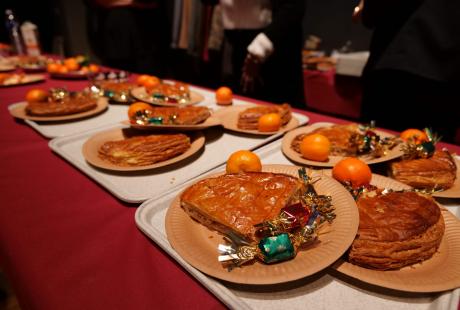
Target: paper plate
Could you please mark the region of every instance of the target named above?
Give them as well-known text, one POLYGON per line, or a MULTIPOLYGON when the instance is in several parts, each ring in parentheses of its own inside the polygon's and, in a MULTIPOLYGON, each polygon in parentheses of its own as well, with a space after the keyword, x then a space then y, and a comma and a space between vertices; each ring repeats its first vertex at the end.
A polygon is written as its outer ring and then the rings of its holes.
MULTIPOLYGON (((159 103, 155 102, 151 97, 146 91, 144 87, 138 87, 131 90, 131 95, 135 98, 142 101, 149 103, 153 105, 164 106, 182 106, 178 104, 159 103)), ((185 105, 195 105, 205 100, 204 96, 200 94, 193 91, 190 91, 190 103, 185 105)))
POLYGON ((89 163, 97 167, 109 170, 120 171, 139 171, 153 169, 162 167, 176 163, 191 156, 200 150, 203 146, 205 142, 205 138, 201 132, 197 132, 188 135, 191 139, 191 147, 185 152, 177 156, 164 161, 149 165, 134 167, 130 167, 118 166, 110 162, 105 161, 98 156, 98 152, 100 148, 105 142, 123 140, 129 137, 140 135, 144 135, 144 134, 129 128, 117 128, 112 130, 101 132, 89 138, 83 145, 82 150, 83 155, 89 163))
POLYGON ((14 105, 14 108, 10 109, 10 113, 13 117, 27 120, 48 122, 74 120, 96 115, 106 110, 108 106, 108 102, 106 98, 98 98, 97 105, 94 109, 82 112, 68 115, 56 116, 36 116, 28 115, 25 109, 27 105, 27 102, 22 102, 14 105))
MULTIPOLYGON (((331 123, 321 122, 322 123, 317 123, 307 126, 301 127, 291 131, 284 136, 282 142, 282 150, 285 156, 291 160, 301 164, 322 167, 332 167, 339 161, 345 157, 343 156, 329 156, 329 160, 325 162, 314 161, 303 158, 300 153, 298 153, 293 149, 291 148, 291 144, 295 137, 301 134, 312 132, 314 130, 320 128, 335 125, 331 123)), ((389 150, 387 155, 378 158, 374 158, 368 155, 358 156, 358 158, 362 160, 368 164, 373 164, 388 161, 399 157, 403 155, 403 153, 400 148, 400 146, 396 146, 391 150, 389 150)), ((376 130, 375 132, 379 135, 383 137, 392 137, 393 135, 387 133, 382 131, 376 130)))
POLYGON ((456 160, 455 158, 457 170, 456 173, 456 178, 452 187, 443 191, 442 191, 435 192, 431 195, 435 197, 446 198, 460 198, 460 162, 457 158, 456 160))
POLYGON ((17 68, 16 67, 15 65, 7 64, 0 64, 0 72, 8 72, 13 71, 17 68))
POLYGON ((157 125, 153 124, 147 125, 143 125, 133 124, 128 121, 125 121, 122 123, 130 125, 133 128, 141 130, 170 130, 189 131, 200 130, 215 126, 221 125, 221 120, 217 117, 213 115, 207 118, 204 122, 194 125, 157 125))
POLYGON ((35 83, 40 82, 45 80, 45 77, 46 76, 37 74, 38 75, 25 75, 18 83, 4 84, 0 84, 0 87, 7 87, 18 86, 35 83))
MULTIPOLYGON (((371 284, 397 290, 412 292, 436 292, 448 290, 460 287, 460 221, 448 211, 441 207, 442 214, 445 221, 445 233, 438 251, 429 259, 423 262, 397 270, 391 271, 381 271, 364 268, 347 262, 342 259, 338 260, 332 267, 338 271, 349 276, 371 284)), ((373 174, 371 183, 381 188, 389 188, 397 190, 408 188, 410 187, 392 179, 385 177, 373 174)))
MULTIPOLYGON (((286 282, 302 278, 313 274, 329 266, 335 261, 346 251, 353 240, 357 230, 359 220, 356 204, 351 196, 340 183, 328 177, 322 177, 315 185, 316 190, 321 194, 331 195, 337 216, 332 224, 326 224, 323 228, 318 242, 306 249, 299 252, 294 259, 276 264, 268 265, 258 262, 228 271, 217 260, 218 254, 217 247, 219 243, 224 243, 222 235, 208 229, 191 218, 180 206, 180 193, 173 201, 167 212, 165 220, 167 238, 176 252, 191 265, 208 275, 231 282, 245 284, 272 284, 286 282)), ((297 176, 298 167, 282 165, 265 165, 262 170, 267 172, 284 173, 297 176)), ((310 172, 315 176, 318 172, 310 172)))
POLYGON ((32 73, 37 72, 42 72, 46 71, 46 66, 29 65, 25 64, 26 65, 20 65, 20 67, 24 72, 28 72, 32 73))
POLYGON ((221 109, 216 112, 216 116, 220 118, 222 122, 222 126, 227 129, 233 131, 249 134, 260 135, 264 135, 268 136, 274 134, 286 132, 295 128, 299 125, 298 119, 293 115, 290 121, 285 125, 280 128, 280 130, 272 132, 261 132, 257 130, 253 130, 241 129, 237 127, 238 121, 239 113, 245 110, 250 107, 255 107, 253 106, 234 106, 230 107, 226 107, 221 109))

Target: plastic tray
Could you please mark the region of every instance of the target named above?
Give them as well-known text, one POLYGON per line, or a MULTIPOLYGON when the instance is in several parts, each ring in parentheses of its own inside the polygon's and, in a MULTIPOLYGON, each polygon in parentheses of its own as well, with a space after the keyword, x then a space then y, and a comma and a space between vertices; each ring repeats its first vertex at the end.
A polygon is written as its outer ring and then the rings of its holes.
MULTIPOLYGON (((127 119, 127 110, 130 105, 120 104, 109 104, 108 110, 96 116, 84 119, 67 122, 40 122, 25 120, 26 123, 46 138, 50 138, 61 137, 79 133, 83 131, 89 130, 105 126, 105 125, 117 123, 127 119)), ((198 104, 198 106, 206 106, 215 109, 219 108, 215 102, 215 96, 214 92, 200 88, 190 86, 190 90, 199 93, 204 96, 205 100, 198 104)), ((252 103, 237 99, 234 99, 233 104, 236 105, 247 105, 252 103)), ((8 106, 9 110, 17 103, 15 103, 8 106)))
MULTIPOLYGON (((181 190, 195 181, 191 179, 180 187, 169 192, 160 197, 146 201, 137 210, 135 218, 138 227, 155 242, 161 247, 184 268, 226 305, 234 309, 325 309, 356 309, 365 306, 372 309, 457 309, 457 305, 460 294, 460 289, 439 294, 419 294, 399 292, 369 285, 345 277, 330 269, 298 281, 283 284, 263 286, 250 286, 233 284, 219 281, 205 275, 188 264, 171 248, 166 236, 164 223, 166 212, 172 200, 181 190)), ((277 140, 255 151, 261 158, 263 164, 292 164, 281 152, 281 141, 277 140)), ((459 212, 458 204, 452 204, 448 209, 459 212)), ((213 170, 209 174, 221 171, 225 168, 221 166, 213 170)))
MULTIPOLYGON (((210 128, 204 131, 206 138, 205 148, 193 156, 176 164, 153 170, 148 170, 141 172, 113 172, 96 168, 87 163, 82 154, 82 146, 86 140, 97 132, 127 126, 120 124, 112 124, 88 131, 73 135, 53 139, 49 143, 50 148, 104 187, 121 200, 134 203, 144 201, 152 197, 156 197, 171 189, 224 163, 230 154, 239 149, 253 150, 281 136, 281 134, 270 136, 257 136, 231 133, 224 130, 221 126, 210 128)), ((306 124, 308 117, 295 113, 301 124, 306 124)))

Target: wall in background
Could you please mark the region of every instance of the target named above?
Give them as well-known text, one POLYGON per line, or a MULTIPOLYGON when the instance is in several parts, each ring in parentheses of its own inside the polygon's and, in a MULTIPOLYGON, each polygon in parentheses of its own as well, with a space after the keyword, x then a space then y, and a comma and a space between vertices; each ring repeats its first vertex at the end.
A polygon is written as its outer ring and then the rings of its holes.
POLYGON ((315 35, 321 38, 322 42, 320 48, 329 52, 334 49, 337 49, 345 45, 347 41, 351 41, 351 48, 356 51, 368 50, 371 35, 371 31, 365 28, 360 23, 356 24, 352 22, 351 17, 354 8, 359 1, 355 0, 306 0, 306 10, 304 20, 304 37, 306 38, 310 35, 315 35))

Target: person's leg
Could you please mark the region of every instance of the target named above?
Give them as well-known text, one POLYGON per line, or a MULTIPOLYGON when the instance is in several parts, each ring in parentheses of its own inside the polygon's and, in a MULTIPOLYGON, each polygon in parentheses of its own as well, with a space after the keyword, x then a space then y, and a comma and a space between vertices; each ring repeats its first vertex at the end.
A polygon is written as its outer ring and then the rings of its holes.
POLYGON ((240 82, 242 73, 243 64, 247 54, 247 47, 252 41, 259 32, 260 34, 260 30, 225 30, 224 34, 226 40, 231 47, 232 51, 231 56, 231 66, 232 70, 231 77, 231 87, 235 93, 242 94, 240 82))

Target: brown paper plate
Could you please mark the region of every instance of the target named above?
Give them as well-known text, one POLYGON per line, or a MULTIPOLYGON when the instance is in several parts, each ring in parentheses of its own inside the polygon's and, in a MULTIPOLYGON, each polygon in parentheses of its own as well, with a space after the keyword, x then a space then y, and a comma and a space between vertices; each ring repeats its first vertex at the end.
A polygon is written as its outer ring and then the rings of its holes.
POLYGON ((0 87, 7 87, 18 86, 35 83, 40 82, 45 80, 45 76, 43 75, 38 74, 34 75, 25 75, 20 82, 16 83, 8 84, 0 84, 0 87))
POLYGON ((32 116, 27 114, 25 109, 27 105, 27 102, 22 102, 15 105, 13 109, 10 110, 10 113, 13 117, 27 120, 38 121, 50 122, 55 121, 61 121, 74 120, 91 116, 96 115, 100 113, 105 110, 108 106, 108 102, 106 98, 99 98, 97 102, 96 108, 84 112, 67 115, 57 116, 32 116))
MULTIPOLYGON (((171 104, 163 103, 165 104, 155 102, 151 97, 146 91, 144 87, 138 87, 131 90, 131 95, 138 100, 140 100, 149 103, 153 105, 164 106, 182 106, 178 104, 171 104)), ((200 94, 193 91, 190 91, 190 103, 185 105, 194 105, 201 102, 205 99, 203 95, 200 94)))
POLYGON ((7 72, 14 71, 16 68, 16 66, 11 64, 0 64, 0 72, 7 72))
MULTIPOLYGON (((291 143, 294 139, 294 138, 300 134, 307 133, 311 132, 316 129, 333 125, 332 123, 320 122, 322 123, 317 123, 307 126, 301 127, 291 131, 284 136, 282 142, 282 150, 285 156, 294 161, 301 164, 322 167, 332 167, 339 161, 345 157, 343 156, 329 156, 329 160, 325 162, 314 161, 303 158, 300 153, 298 153, 291 148, 291 143)), ((387 155, 378 158, 374 158, 368 155, 358 156, 358 158, 362 160, 368 164, 373 164, 391 160, 399 157, 403 155, 403 153, 400 148, 400 146, 397 146, 390 150, 387 155)), ((379 135, 383 137, 392 137, 393 135, 387 133, 382 131, 376 130, 375 132, 379 135)))
POLYGON ((42 72, 46 71, 46 66, 29 65, 25 64, 27 65, 20 65, 20 68, 25 72, 33 73, 36 72, 42 72))
POLYGON ((293 115, 291 119, 286 125, 281 127, 280 130, 272 132, 261 132, 257 130, 248 130, 237 128, 239 113, 249 108, 254 106, 236 106, 226 107, 221 109, 216 112, 216 116, 220 118, 222 122, 222 126, 227 129, 232 131, 244 133, 249 134, 260 135, 264 135, 268 136, 274 134, 286 132, 295 128, 299 125, 298 119, 293 115))
POLYGON ((83 145, 82 150, 83 155, 89 163, 97 167, 110 170, 121 171, 139 171, 153 169, 162 167, 176 163, 191 156, 200 150, 204 146, 205 138, 201 132, 196 132, 190 135, 191 141, 191 147, 185 152, 173 158, 164 161, 149 165, 136 167, 130 167, 118 166, 102 159, 98 155, 98 151, 105 142, 112 141, 123 140, 129 137, 143 134, 128 128, 118 128, 98 133, 89 138, 83 145))
MULTIPOLYGON (((389 271, 381 271, 364 268, 347 262, 343 259, 339 259, 332 267, 338 271, 349 276, 371 284, 397 290, 412 292, 436 292, 454 289, 460 287, 460 221, 447 210, 441 207, 442 214, 445 221, 445 234, 437 253, 431 258, 421 263, 406 267, 399 270, 389 271)), ((389 178, 373 174, 371 183, 381 188, 390 188, 398 190, 410 187, 397 181, 389 178)))
POLYGON ((157 125, 153 124, 147 125, 143 125, 133 124, 128 121, 123 121, 123 124, 129 125, 133 128, 143 130, 170 130, 189 131, 200 130, 215 126, 221 125, 221 120, 213 115, 212 115, 203 122, 199 124, 193 125, 157 125))
POLYGON ((456 178, 452 187, 443 191, 442 191, 435 192, 431 195, 435 197, 446 198, 460 198, 460 160, 456 159, 455 158, 457 170, 456 173, 456 178))
MULTIPOLYGON (((217 248, 219 243, 224 243, 222 235, 210 230, 197 222, 184 212, 180 205, 180 194, 175 198, 167 212, 165 220, 167 238, 176 252, 191 265, 208 275, 231 282, 245 284, 272 284, 286 282, 302 278, 313 274, 329 266, 345 252, 353 240, 357 230, 359 219, 356 204, 351 196, 340 183, 328 177, 322 177, 315 185, 318 193, 331 195, 336 209, 336 220, 330 225, 326 224, 323 228, 318 242, 305 250, 300 251, 294 259, 276 264, 268 265, 258 262, 228 271, 217 261, 218 253, 217 248)), ((288 174, 297 176, 298 167, 283 165, 265 165, 262 171, 288 174)), ((312 172, 314 177, 318 172, 312 172)))

